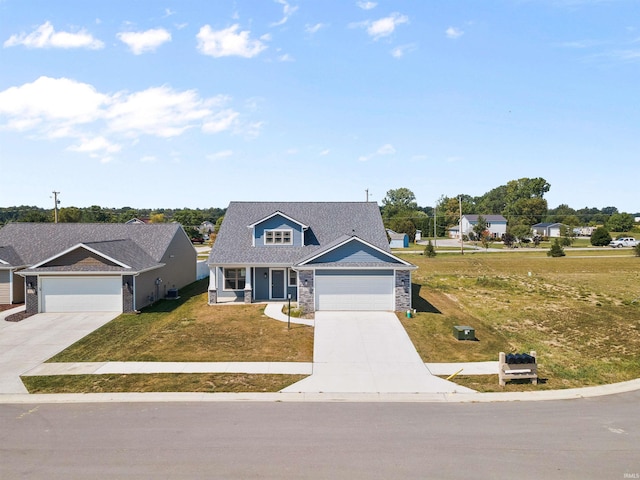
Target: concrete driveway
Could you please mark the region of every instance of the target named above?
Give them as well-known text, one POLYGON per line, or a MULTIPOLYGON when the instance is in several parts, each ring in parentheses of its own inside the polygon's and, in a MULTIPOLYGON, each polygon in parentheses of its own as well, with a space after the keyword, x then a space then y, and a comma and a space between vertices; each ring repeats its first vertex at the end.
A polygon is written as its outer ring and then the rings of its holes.
POLYGON ((2 318, 0 322, 0 394, 15 393, 28 393, 19 376, 40 364, 119 315, 117 312, 90 312, 86 313, 44 313, 35 315, 18 322, 7 322, 2 318))
POLYGON ((282 390, 282 392, 378 393, 470 393, 474 391, 430 374, 395 314, 391 312, 316 312, 315 321, 313 375, 282 390))

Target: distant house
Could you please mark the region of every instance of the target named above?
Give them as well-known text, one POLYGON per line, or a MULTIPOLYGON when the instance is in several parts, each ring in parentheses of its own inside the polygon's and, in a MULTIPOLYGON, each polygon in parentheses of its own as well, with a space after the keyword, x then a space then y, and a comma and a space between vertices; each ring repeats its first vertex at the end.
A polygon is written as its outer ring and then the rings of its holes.
POLYGON ((390 229, 386 229, 390 240, 389 244, 391 248, 408 248, 409 244, 409 239, 408 234, 404 233, 398 233, 390 229))
POLYGON ((150 223, 148 218, 144 219, 134 218, 131 219, 124 223, 127 224, 146 224, 150 223))
POLYGON ((290 299, 298 302, 305 312, 359 310, 404 311, 411 308, 411 273, 417 266, 392 255, 378 205, 373 202, 230 202, 208 260, 210 271, 209 304, 230 301, 250 303, 256 301, 285 300, 290 299))
POLYGON ((200 224, 200 225, 198 229, 201 234, 209 234, 213 233, 215 228, 215 224, 209 221, 205 221, 200 224))
POLYGON ((562 228, 567 226, 561 223, 539 223, 532 226, 533 234, 545 237, 561 237, 562 228))
POLYGON ((10 223, 0 229, 0 304, 25 303, 27 313, 54 312, 88 312, 93 311, 130 312, 138 310, 159 298, 170 296, 171 292, 195 281, 197 253, 180 225, 176 224, 89 224, 67 223, 10 223))
MULTIPOLYGON (((490 236, 495 239, 500 239, 506 234, 507 222, 506 218, 501 215, 463 215, 461 222, 462 234, 468 236, 473 233, 473 229, 478 223, 479 217, 481 217, 485 220, 490 236)), ((451 228, 448 235, 452 238, 460 238, 460 225, 451 228)))

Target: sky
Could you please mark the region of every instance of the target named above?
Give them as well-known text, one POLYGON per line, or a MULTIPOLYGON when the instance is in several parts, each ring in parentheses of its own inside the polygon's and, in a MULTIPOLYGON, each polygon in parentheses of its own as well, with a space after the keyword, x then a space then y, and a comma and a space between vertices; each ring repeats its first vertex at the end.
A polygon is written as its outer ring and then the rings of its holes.
POLYGON ((543 177, 552 187, 545 196, 551 209, 563 203, 573 208, 614 206, 626 213, 640 212, 640 6, 637 0, 376 0, 139 0, 0 0, 0 206, 31 205, 52 209, 56 190, 61 207, 224 208, 231 201, 372 201, 381 203, 389 189, 410 188, 419 206, 433 206, 442 196, 481 195, 514 179, 543 177))

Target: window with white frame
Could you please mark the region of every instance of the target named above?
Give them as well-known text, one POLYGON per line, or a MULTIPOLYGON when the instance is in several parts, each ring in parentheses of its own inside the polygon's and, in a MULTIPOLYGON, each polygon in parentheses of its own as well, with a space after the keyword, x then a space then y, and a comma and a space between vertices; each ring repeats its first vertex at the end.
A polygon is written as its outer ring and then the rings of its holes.
POLYGON ((297 286, 297 272, 292 269, 289 269, 289 281, 288 283, 290 287, 294 287, 297 286))
POLYGON ((246 280, 246 268, 224 268, 224 290, 241 290, 245 288, 246 280))
POLYGON ((264 240, 265 244, 270 245, 292 245, 292 230, 265 230, 265 235, 264 240))

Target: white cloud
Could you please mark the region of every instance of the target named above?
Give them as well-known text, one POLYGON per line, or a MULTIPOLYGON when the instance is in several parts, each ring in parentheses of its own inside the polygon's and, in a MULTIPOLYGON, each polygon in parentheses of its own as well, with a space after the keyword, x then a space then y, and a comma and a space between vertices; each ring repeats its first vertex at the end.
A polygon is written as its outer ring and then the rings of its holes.
POLYGON ((356 24, 353 26, 362 26, 366 27, 367 33, 376 40, 391 35, 395 30, 397 26, 408 22, 409 20, 408 16, 397 13, 392 13, 391 15, 374 21, 367 21, 356 24))
POLYGON ((330 149, 325 149, 320 152, 319 151, 319 156, 326 156, 330 153, 330 149))
POLYGON ((377 3, 376 2, 368 1, 361 1, 363 0, 356 2, 356 5, 360 8, 364 10, 370 10, 376 7, 377 3))
POLYGON ((390 144, 385 144, 380 147, 373 153, 367 155, 363 155, 359 157, 359 161, 368 161, 376 157, 383 156, 392 155, 396 153, 395 148, 390 144))
POLYGON ((323 28, 326 28, 327 24, 319 23, 318 23, 314 25, 307 24, 305 27, 305 31, 310 34, 314 34, 316 33, 323 28))
POLYGON ((23 32, 18 35, 12 35, 9 39, 4 42, 4 47, 10 47, 22 45, 28 48, 65 48, 63 49, 77 48, 100 49, 104 47, 104 43, 96 39, 90 34, 83 29, 77 32, 56 32, 51 23, 48 21, 38 27, 31 33, 27 34, 23 32))
POLYGON ((194 90, 178 92, 165 86, 150 88, 140 92, 119 96, 116 103, 109 109, 106 115, 109 122, 109 128, 113 131, 125 133, 128 137, 144 134, 167 138, 180 135, 190 128, 211 117, 213 113, 208 102, 200 98, 194 90))
POLYGON ((233 151, 231 150, 225 150, 217 152, 207 155, 206 158, 213 161, 220 160, 233 156, 233 151))
POLYGON ((92 153, 97 152, 103 152, 114 153, 121 150, 121 146, 117 144, 112 143, 102 136, 98 136, 93 138, 82 138, 79 144, 68 147, 68 150, 72 151, 92 153))
POLYGON ((292 62, 296 60, 289 54, 283 54, 278 57, 278 61, 283 62, 292 62))
POLYGON ((267 48, 260 40, 250 40, 250 31, 242 31, 238 33, 239 25, 235 24, 225 29, 216 31, 212 30, 210 26, 206 25, 202 27, 197 35, 198 43, 198 49, 202 54, 215 57, 232 56, 239 56, 247 58, 252 58, 267 48))
POLYGON ((112 100, 108 96, 97 92, 93 86, 64 78, 56 79, 44 76, 31 83, 25 84, 19 87, 12 87, 0 93, 0 115, 6 116, 24 126, 30 128, 44 122, 50 122, 80 124, 95 121, 102 113, 101 109, 112 100))
POLYGON ((445 32, 447 37, 448 38, 452 39, 456 39, 462 36, 465 32, 460 29, 455 27, 448 27, 445 32))
POLYGON ((143 53, 155 51, 159 46, 167 42, 171 41, 171 33, 162 28, 157 28, 155 29, 151 29, 141 32, 120 32, 117 34, 117 38, 128 46, 135 55, 139 55, 143 53))
POLYGON ((406 44, 408 45, 404 45, 398 46, 396 47, 391 50, 391 55, 395 58, 402 58, 405 54, 414 50, 415 50, 416 46, 413 44, 406 44))
POLYGON ((277 22, 271 24, 271 26, 278 26, 282 25, 288 21, 288 20, 298 8, 297 6, 292 6, 284 0, 273 0, 277 3, 283 5, 283 18, 277 22))
POLYGON ((206 121, 202 126, 202 130, 207 133, 218 133, 230 129, 232 126, 237 124, 239 113, 230 109, 226 109, 218 113, 206 121))
POLYGON ((178 136, 191 129, 199 129, 206 134, 215 134, 227 131, 234 134, 257 135, 263 125, 259 122, 242 122, 240 113, 229 107, 230 98, 223 95, 203 98, 194 90, 177 91, 167 86, 155 87, 136 92, 117 92, 113 94, 101 94, 92 85, 65 78, 42 77, 33 82, 0 91, 0 129, 31 133, 34 139, 70 139, 69 150, 94 156, 118 153, 124 140, 129 145, 136 144, 143 135, 159 138, 170 138, 178 136))

